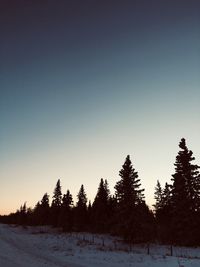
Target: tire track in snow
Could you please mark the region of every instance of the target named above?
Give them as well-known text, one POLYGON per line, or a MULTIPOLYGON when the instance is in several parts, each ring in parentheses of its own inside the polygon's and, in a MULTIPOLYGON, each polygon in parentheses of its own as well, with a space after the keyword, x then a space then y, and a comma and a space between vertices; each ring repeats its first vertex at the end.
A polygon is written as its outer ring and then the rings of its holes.
POLYGON ((13 267, 81 267, 80 265, 64 262, 50 254, 50 251, 47 255, 43 250, 38 248, 31 243, 31 239, 24 238, 24 234, 17 233, 10 227, 6 225, 0 225, 0 266, 13 267))

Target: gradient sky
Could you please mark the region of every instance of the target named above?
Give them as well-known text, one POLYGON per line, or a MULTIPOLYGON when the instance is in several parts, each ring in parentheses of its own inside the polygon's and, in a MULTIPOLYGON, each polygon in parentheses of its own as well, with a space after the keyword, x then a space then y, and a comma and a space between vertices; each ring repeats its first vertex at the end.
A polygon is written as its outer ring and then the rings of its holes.
POLYGON ((189 148, 194 152, 196 163, 200 165, 200 6, 199 0, 129 1, 75 1, 50 1, 1 1, 0 10, 0 149, 0 215, 15 211, 24 202, 33 207, 46 191, 51 195, 57 181, 60 177, 63 193, 70 189, 76 203, 76 196, 82 183, 84 184, 88 198, 92 200, 96 192, 101 177, 107 179, 112 193, 114 185, 119 179, 119 172, 127 154, 130 154, 133 165, 138 173, 145 191, 147 204, 152 205, 155 184, 158 178, 164 186, 164 182, 169 182, 174 171, 174 164, 180 138, 185 137, 189 148))

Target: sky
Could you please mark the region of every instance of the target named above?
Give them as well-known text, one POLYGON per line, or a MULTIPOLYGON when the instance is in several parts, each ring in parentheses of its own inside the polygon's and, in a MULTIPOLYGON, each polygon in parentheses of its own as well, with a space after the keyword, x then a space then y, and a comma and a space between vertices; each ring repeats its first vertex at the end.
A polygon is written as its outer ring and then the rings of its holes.
POLYGON ((167 182, 171 182, 171 176, 174 172, 175 159, 179 149, 178 145, 182 137, 186 138, 188 148, 192 150, 196 159, 195 163, 200 165, 200 104, 200 2, 196 0, 151 1, 145 0, 132 1, 122 0, 94 1, 90 0, 48 1, 11 1, 1 1, 0 8, 0 154, 0 215, 16 211, 26 201, 28 206, 34 207, 46 192, 50 195, 50 202, 56 182, 60 178, 63 194, 68 188, 73 196, 74 204, 81 185, 83 183, 89 200, 93 200, 101 178, 107 179, 111 193, 114 193, 114 187, 119 178, 119 172, 127 155, 130 155, 133 165, 141 180, 141 185, 145 190, 146 203, 151 206, 154 202, 154 189, 158 178, 163 186, 167 182))

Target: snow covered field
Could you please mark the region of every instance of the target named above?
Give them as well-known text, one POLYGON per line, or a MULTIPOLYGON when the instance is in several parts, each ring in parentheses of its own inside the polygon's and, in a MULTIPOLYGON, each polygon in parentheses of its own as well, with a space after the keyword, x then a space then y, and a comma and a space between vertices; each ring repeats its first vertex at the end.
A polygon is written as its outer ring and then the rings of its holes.
POLYGON ((0 224, 0 267, 84 267, 97 267, 101 266, 110 267, 180 267, 200 267, 200 248, 174 248, 174 255, 179 255, 179 257, 173 257, 167 256, 169 252, 169 248, 162 246, 150 245, 150 255, 147 255, 146 246, 137 246, 131 247, 115 242, 112 237, 99 236, 87 234, 60 234, 48 228, 34 227, 25 228, 9 226, 0 224))

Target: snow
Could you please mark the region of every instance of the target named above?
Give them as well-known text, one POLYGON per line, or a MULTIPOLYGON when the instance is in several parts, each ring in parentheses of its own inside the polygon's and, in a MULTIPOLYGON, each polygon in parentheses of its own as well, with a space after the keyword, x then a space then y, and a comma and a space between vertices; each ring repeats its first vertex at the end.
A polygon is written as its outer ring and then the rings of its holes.
POLYGON ((100 235, 95 235, 84 233, 76 234, 78 233, 66 234, 61 233, 48 227, 29 227, 25 229, 21 227, 17 227, 0 224, 0 267, 87 267, 146 267, 200 267, 200 248, 181 248, 179 247, 173 248, 174 257, 168 256, 170 252, 170 248, 166 246, 150 245, 150 255, 147 255, 147 249, 146 245, 128 246, 112 237, 100 235))

